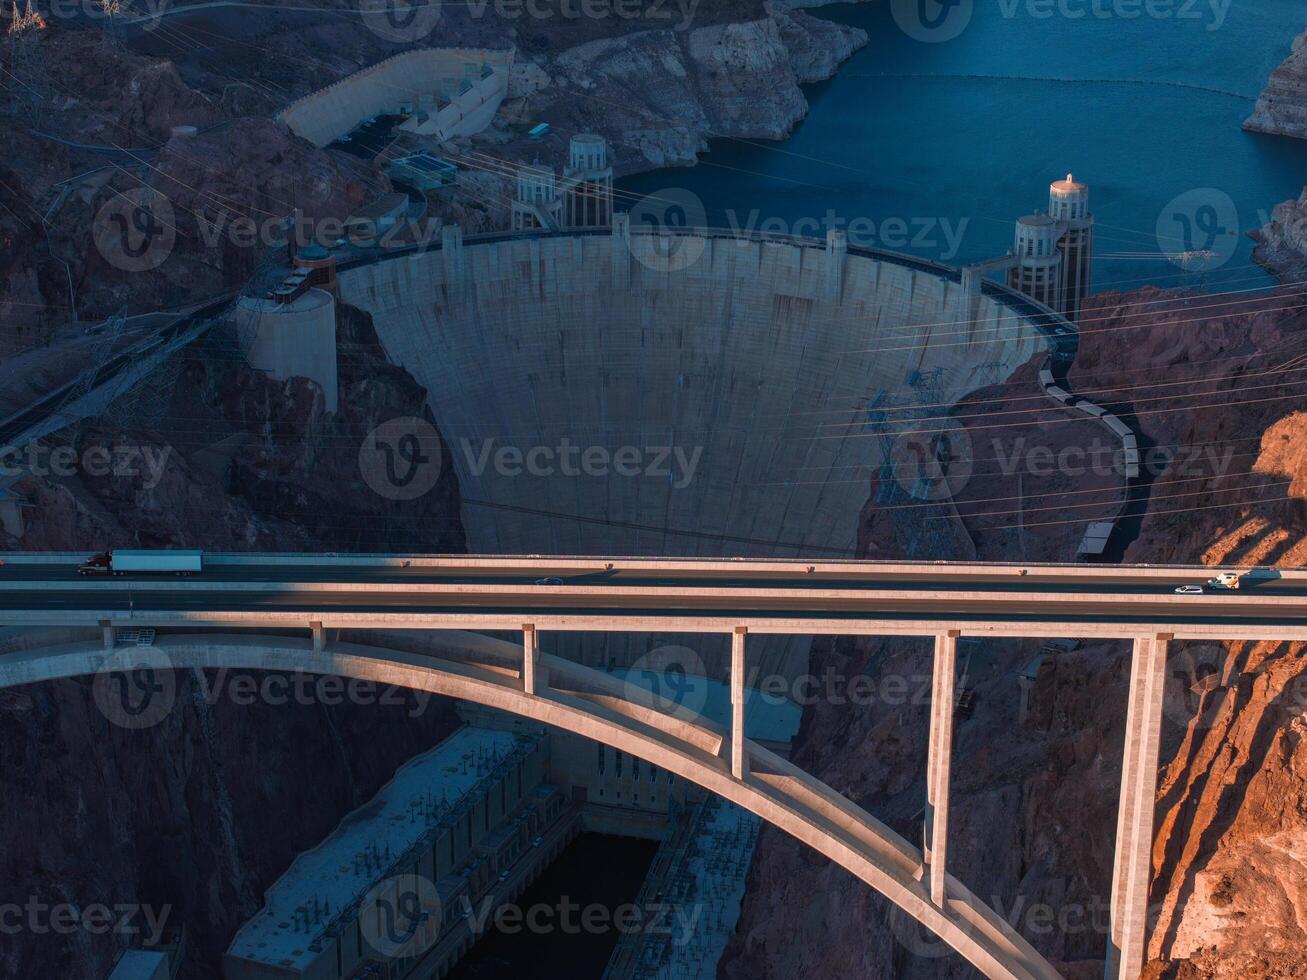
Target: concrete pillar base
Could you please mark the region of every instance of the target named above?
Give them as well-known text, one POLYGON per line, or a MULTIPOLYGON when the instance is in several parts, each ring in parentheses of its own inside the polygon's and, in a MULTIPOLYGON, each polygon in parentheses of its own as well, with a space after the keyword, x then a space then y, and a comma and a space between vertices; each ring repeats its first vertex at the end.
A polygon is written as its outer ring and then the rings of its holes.
POLYGON ((831 229, 827 232, 826 249, 826 297, 829 302, 837 304, 841 301, 848 244, 847 233, 831 229))
POLYGON ((925 842, 924 860, 927 866, 931 899, 936 906, 945 907, 949 788, 950 784, 956 654, 956 648, 959 631, 954 630, 936 636, 935 643, 928 756, 927 797, 924 834, 925 842))
POLYGON ((611 242, 612 284, 614 289, 621 290, 629 287, 631 258, 629 236, 629 215, 624 213, 613 214, 611 242))
POLYGON ((1110 929, 1104 973, 1106 980, 1136 980, 1142 971, 1148 927, 1148 898, 1151 881, 1153 828, 1160 733, 1169 633, 1135 640, 1132 655, 1110 915, 1110 929))
POLYGON ((538 691, 538 675, 539 657, 538 634, 533 624, 523 624, 523 667, 521 673, 524 692, 535 695, 538 691))
POLYGON ((732 635, 731 676, 731 694, 732 716, 730 744, 732 776, 741 781, 747 777, 748 763, 745 742, 746 737, 745 720, 745 642, 747 631, 746 627, 736 627, 732 635))

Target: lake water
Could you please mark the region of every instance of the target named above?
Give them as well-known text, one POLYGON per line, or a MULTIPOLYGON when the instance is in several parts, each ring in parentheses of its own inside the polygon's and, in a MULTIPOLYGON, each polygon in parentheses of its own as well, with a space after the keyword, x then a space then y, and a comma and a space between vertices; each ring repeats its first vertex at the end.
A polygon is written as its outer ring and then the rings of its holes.
POLYGON ((1096 232, 1095 290, 1145 283, 1236 289, 1268 287, 1272 280, 1251 262, 1252 244, 1242 232, 1260 226, 1276 203, 1297 196, 1307 181, 1307 141, 1251 134, 1240 129, 1270 73, 1288 53, 1293 39, 1307 24, 1307 5, 1300 0, 1181 0, 1153 2, 1158 16, 1125 16, 1144 9, 1144 0, 960 0, 943 9, 936 0, 875 0, 866 4, 822 8, 817 16, 864 28, 871 39, 830 81, 809 87, 810 114, 784 143, 717 139, 699 167, 640 174, 619 182, 622 190, 640 195, 681 187, 701 199, 709 224, 822 235, 828 211, 849 224, 850 240, 962 263, 1004 253, 1011 244, 1014 218, 1047 206, 1047 184, 1069 172, 1090 185, 1096 232), (924 27, 916 3, 941 26, 924 27), (1183 251, 1215 253, 1181 259, 1183 251))

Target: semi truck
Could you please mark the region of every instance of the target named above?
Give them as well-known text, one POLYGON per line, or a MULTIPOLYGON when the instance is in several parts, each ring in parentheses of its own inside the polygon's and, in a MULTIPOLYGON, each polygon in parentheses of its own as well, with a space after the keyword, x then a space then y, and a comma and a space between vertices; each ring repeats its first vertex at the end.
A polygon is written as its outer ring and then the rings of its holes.
POLYGON ((114 575, 137 574, 188 576, 200 573, 202 569, 202 552, 198 550, 113 550, 95 555, 78 567, 79 575, 114 575))

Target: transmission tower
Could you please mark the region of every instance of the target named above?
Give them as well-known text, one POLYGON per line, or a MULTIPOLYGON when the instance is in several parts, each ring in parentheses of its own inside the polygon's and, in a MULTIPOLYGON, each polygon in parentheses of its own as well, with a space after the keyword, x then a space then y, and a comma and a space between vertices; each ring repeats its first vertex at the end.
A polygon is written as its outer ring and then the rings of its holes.
POLYGON ((14 107, 34 122, 49 99, 49 81, 40 44, 47 25, 41 14, 32 7, 32 0, 26 0, 26 7, 21 12, 17 0, 11 0, 11 15, 6 34, 7 71, 16 84, 10 89, 14 107))

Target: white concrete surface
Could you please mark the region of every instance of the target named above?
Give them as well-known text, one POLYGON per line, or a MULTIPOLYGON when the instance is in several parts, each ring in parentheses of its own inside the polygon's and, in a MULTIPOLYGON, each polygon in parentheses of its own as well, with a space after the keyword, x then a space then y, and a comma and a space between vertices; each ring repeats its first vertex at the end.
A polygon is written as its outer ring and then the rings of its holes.
POLYGON ((326 411, 335 413, 338 409, 339 388, 337 362, 335 298, 323 289, 310 288, 293 302, 282 304, 268 299, 244 297, 238 303, 232 313, 250 365, 278 380, 299 377, 311 379, 321 387, 326 411))
POLYGON ((408 51, 379 62, 293 102, 275 116, 296 134, 319 146, 325 146, 356 127, 363 119, 382 114, 396 114, 401 103, 408 103, 415 111, 428 111, 428 118, 413 128, 444 137, 473 134, 488 125, 507 91, 507 80, 514 56, 514 50, 462 49, 449 48, 408 51), (457 92, 468 63, 478 68, 467 92, 457 92), (483 79, 479 68, 489 65, 494 71, 483 79), (452 92, 447 91, 450 81, 456 83, 452 92))
MULTIPOLYGON (((342 271, 340 299, 370 313, 386 353, 422 383, 450 450, 444 463, 458 474, 469 549, 487 554, 853 555, 858 517, 882 460, 882 441, 868 427, 867 404, 878 389, 911 401, 910 375, 942 368, 940 398, 946 402, 1001 379, 1047 344, 1029 320, 987 295, 977 299, 979 322, 958 324, 967 303, 958 284, 921 267, 808 242, 743 240, 716 234, 675 240, 670 271, 649 236, 626 236, 624 215, 616 215, 615 233, 461 243, 454 256, 436 250, 342 271)), ((806 662, 807 644, 759 640, 755 656, 765 672, 796 676, 806 662)), ((588 663, 630 664, 650 647, 648 638, 578 643, 578 658, 588 663)), ((724 661, 726 649, 700 651, 704 660, 724 661)))

